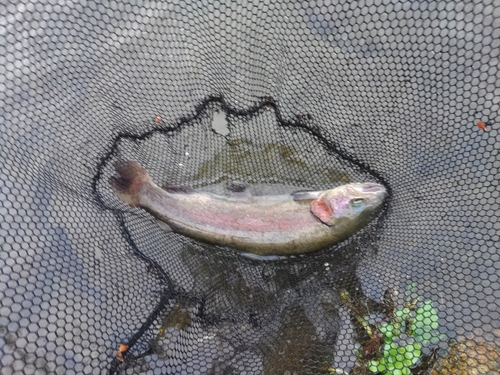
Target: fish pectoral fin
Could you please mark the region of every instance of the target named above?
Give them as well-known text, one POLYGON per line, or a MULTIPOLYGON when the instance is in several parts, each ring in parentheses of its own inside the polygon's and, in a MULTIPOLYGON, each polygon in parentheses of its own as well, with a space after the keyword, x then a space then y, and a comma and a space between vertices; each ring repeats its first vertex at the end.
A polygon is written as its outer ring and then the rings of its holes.
POLYGON ((298 191, 293 193, 292 192, 292 196, 295 201, 312 200, 318 199, 318 197, 324 192, 320 191, 298 191))
POLYGON ((157 223, 160 228, 166 232, 171 232, 173 231, 171 227, 167 224, 164 222, 160 220, 156 220, 157 223))
POLYGON ((178 186, 164 185, 163 184, 162 189, 170 193, 175 194, 191 194, 196 192, 196 190, 191 187, 185 186, 178 186))

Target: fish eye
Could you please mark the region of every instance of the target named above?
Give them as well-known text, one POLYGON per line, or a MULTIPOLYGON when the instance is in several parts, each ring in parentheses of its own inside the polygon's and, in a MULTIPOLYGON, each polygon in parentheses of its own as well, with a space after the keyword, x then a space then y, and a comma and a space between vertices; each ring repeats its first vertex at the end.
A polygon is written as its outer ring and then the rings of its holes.
POLYGON ((358 208, 364 205, 365 203, 365 199, 361 198, 354 198, 356 199, 351 199, 350 202, 351 207, 356 208, 358 208))

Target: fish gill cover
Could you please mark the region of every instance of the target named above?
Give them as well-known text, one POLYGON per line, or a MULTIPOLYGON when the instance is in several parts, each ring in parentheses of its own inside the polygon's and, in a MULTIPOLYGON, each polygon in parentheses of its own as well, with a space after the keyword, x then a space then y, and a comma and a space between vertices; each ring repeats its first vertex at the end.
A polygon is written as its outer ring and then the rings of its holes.
POLYGON ((326 0, 310 1, 93 1, 16 0, 0 4, 0 374, 347 374, 498 374, 500 341, 499 172, 499 71, 500 7, 495 1, 326 0), (391 190, 385 209, 365 230, 343 243, 307 256, 255 259, 163 231, 148 213, 121 204, 108 185, 116 160, 138 159, 158 184, 182 185, 227 194, 226 181, 249 183, 252 194, 286 193, 296 190, 329 188, 351 182, 379 182, 391 190))

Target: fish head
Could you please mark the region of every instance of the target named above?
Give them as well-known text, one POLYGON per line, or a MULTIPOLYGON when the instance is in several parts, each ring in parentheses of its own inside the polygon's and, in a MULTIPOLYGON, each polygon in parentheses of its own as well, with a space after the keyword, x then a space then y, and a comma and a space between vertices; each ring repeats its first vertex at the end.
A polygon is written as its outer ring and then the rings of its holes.
POLYGON ((311 212, 324 223, 330 226, 352 223, 357 226, 361 226, 367 223, 371 218, 373 213, 379 210, 387 193, 386 189, 382 185, 373 183, 352 183, 335 188, 324 192, 316 199, 311 202, 311 212))

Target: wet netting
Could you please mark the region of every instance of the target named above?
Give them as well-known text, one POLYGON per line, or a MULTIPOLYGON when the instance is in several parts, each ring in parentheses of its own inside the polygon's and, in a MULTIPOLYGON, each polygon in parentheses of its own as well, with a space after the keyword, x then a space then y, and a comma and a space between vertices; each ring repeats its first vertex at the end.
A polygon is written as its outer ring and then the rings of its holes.
POLYGON ((258 374, 275 375, 326 374, 500 374, 500 190, 499 186, 500 102, 500 3, 496 1, 379 0, 257 1, 112 1, 15 0, 0 3, 0 374, 258 374), (324 190, 355 182, 383 184, 388 192, 381 210, 358 233, 339 243, 308 254, 259 256, 201 242, 168 230, 145 210, 128 206, 117 197, 109 182, 118 164, 131 159, 139 162, 158 185, 182 186, 229 196, 236 193, 258 195, 287 194, 300 190, 324 190))

